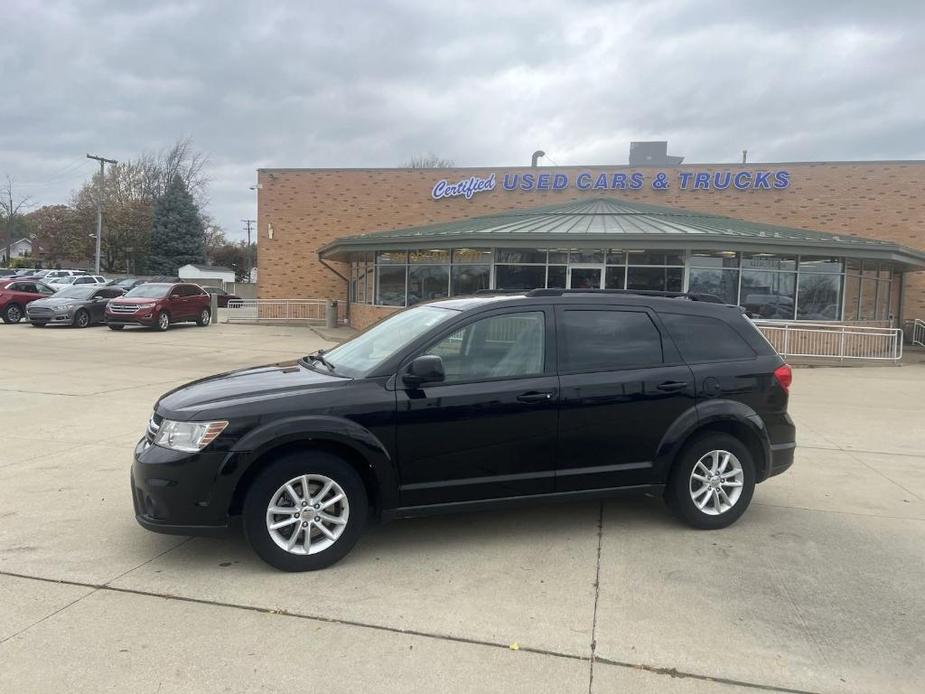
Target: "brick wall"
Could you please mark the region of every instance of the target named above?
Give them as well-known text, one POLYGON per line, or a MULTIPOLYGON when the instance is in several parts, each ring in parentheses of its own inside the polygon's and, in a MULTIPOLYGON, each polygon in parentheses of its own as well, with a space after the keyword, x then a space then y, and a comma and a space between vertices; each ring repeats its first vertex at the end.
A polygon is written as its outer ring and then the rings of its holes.
POLYGON ((399 310, 401 310, 397 307, 375 306, 361 304, 351 304, 350 309, 350 326, 358 330, 363 330, 399 310))
MULTIPOLYGON (((588 197, 606 196, 721 214, 753 221, 888 240, 925 251, 925 163, 914 162, 858 163, 687 165, 678 169, 695 171, 790 170, 791 188, 780 191, 679 191, 675 185, 663 192, 646 187, 638 191, 578 191, 571 187, 564 191, 508 192, 500 188, 502 174, 529 171, 521 167, 438 170, 377 169, 267 170, 259 171, 258 220, 258 296, 265 298, 346 298, 346 282, 318 262, 317 249, 339 236, 461 219, 517 208, 528 208, 588 197), (432 201, 430 193, 435 181, 445 177, 451 181, 472 175, 485 176, 494 171, 500 183, 495 191, 478 194, 471 200, 460 198, 432 201)), ((906 276, 905 317, 925 317, 925 271, 906 276)), ((572 182, 581 171, 632 173, 635 169, 623 166, 546 168, 546 172, 566 172, 572 182)), ((346 277, 350 269, 342 263, 330 264, 346 277)))

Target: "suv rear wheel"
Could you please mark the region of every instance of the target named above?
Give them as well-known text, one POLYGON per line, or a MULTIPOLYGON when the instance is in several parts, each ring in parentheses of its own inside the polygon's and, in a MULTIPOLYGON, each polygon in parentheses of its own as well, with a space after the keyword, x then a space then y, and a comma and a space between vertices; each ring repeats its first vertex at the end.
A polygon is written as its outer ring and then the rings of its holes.
POLYGON ((288 454, 274 462, 255 479, 247 493, 243 511, 245 533, 255 552, 270 565, 285 571, 307 571, 325 568, 343 558, 353 548, 365 525, 368 512, 368 500, 364 485, 356 471, 342 459, 322 451, 302 451, 288 454))
POLYGON ((692 527, 700 529, 719 529, 731 525, 745 512, 751 500, 755 485, 755 466, 747 447, 735 437, 725 434, 712 433, 698 436, 685 447, 679 456, 672 471, 665 494, 666 501, 675 515, 692 527))

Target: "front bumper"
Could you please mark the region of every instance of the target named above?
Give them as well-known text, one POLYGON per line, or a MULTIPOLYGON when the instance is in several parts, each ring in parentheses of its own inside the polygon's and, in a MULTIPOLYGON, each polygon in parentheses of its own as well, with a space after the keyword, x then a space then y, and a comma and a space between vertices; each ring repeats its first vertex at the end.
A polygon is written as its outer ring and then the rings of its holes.
POLYGON ((157 323, 155 315, 131 314, 106 314, 104 319, 107 324, 120 325, 140 325, 148 327, 153 327, 157 323))
POLYGON ((136 445, 131 473, 131 487, 133 503, 137 522, 146 529, 160 533, 205 536, 222 536, 227 532, 229 524, 228 512, 232 490, 226 478, 221 477, 221 471, 231 453, 219 451, 205 451, 195 454, 183 453, 152 445, 144 438, 136 445))
POLYGON ((44 325, 60 323, 61 324, 73 324, 74 316, 71 311, 55 313, 44 313, 34 314, 27 308, 27 317, 31 323, 44 325))

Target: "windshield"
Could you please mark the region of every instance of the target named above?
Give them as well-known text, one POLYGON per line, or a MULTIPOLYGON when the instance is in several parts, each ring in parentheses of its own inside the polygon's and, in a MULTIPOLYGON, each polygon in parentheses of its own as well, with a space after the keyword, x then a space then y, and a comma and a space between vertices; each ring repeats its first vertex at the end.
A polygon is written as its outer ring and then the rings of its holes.
POLYGON ((159 298, 167 295, 173 285, 144 284, 137 287, 125 294, 125 298, 159 298))
POLYGON ((88 299, 96 289, 92 286, 72 286, 63 289, 56 293, 56 298, 88 299))
POLYGON ((324 354, 325 360, 333 364, 336 374, 353 377, 365 377, 382 363, 433 327, 450 319, 459 314, 453 310, 431 306, 420 306, 402 312, 388 318, 349 341, 324 354))

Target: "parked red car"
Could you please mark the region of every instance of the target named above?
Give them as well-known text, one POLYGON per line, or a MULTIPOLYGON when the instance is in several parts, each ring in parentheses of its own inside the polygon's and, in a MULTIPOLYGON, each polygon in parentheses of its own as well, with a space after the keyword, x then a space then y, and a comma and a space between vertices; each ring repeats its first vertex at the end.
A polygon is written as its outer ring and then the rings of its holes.
POLYGON ((0 316, 4 323, 18 323, 25 315, 25 307, 33 301, 51 296, 56 291, 35 280, 24 280, 5 278, 0 281, 0 316))
POLYGON ((140 325, 166 331, 171 324, 181 322, 195 322, 202 327, 208 326, 211 318, 210 297, 199 285, 184 283, 147 283, 134 288, 122 297, 114 299, 106 305, 105 320, 111 330, 121 330, 127 325, 140 325))

